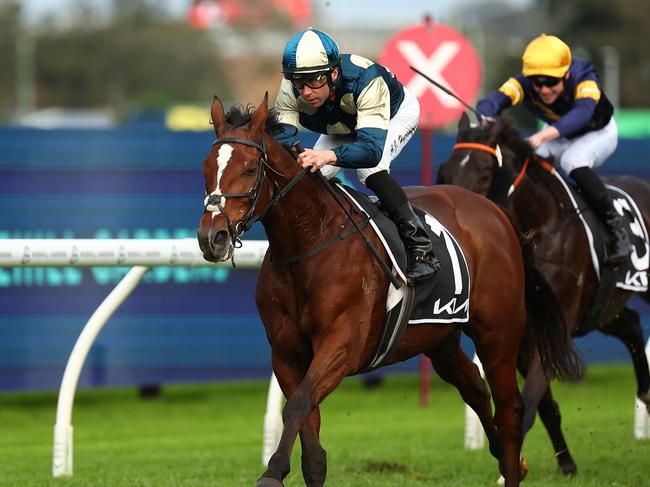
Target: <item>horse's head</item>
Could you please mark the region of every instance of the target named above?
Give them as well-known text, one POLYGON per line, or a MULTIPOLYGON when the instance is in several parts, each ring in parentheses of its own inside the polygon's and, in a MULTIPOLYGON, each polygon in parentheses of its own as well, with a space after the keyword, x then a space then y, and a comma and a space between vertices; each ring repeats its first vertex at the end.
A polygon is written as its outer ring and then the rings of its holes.
POLYGON ((497 143, 500 127, 500 122, 490 123, 484 127, 471 125, 467 114, 463 113, 459 121, 457 139, 453 152, 445 164, 440 168, 438 181, 443 184, 451 184, 463 187, 481 195, 487 196, 491 190, 494 176, 496 169, 503 165, 502 149, 497 143))
POLYGON ((204 211, 200 220, 198 232, 199 245, 206 260, 214 262, 225 261, 231 257, 240 235, 249 228, 253 221, 255 210, 267 200, 265 185, 267 166, 267 137, 265 130, 265 124, 269 115, 267 93, 259 107, 251 115, 250 108, 246 114, 235 108, 225 115, 222 104, 218 98, 214 98, 211 109, 211 116, 216 136, 216 140, 202 166, 205 185, 204 211))

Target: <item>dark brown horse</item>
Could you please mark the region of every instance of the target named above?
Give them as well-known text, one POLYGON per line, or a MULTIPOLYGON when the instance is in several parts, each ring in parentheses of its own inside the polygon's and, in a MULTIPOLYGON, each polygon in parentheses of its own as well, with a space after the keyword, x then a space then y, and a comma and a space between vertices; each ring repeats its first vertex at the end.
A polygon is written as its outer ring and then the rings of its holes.
MULTIPOLYGON (((257 487, 281 486, 290 469, 290 454, 298 434, 302 445, 302 470, 305 483, 311 487, 324 485, 326 474, 326 454, 319 440, 320 418, 319 405, 345 378, 365 370, 381 337, 389 281, 359 233, 352 232, 344 240, 328 239, 353 226, 350 217, 359 224, 365 217, 349 203, 335 200, 322 177, 303 170, 292 155, 269 135, 274 122, 265 98, 256 111, 233 108, 226 115, 219 99, 214 100, 211 113, 217 139, 203 164, 206 198, 198 232, 199 244, 207 261, 229 260, 241 234, 258 218, 263 224, 270 245, 259 274, 255 299, 272 349, 272 366, 287 401, 283 411, 284 428, 279 445, 257 487)), ((525 264, 518 238, 507 218, 492 202, 460 188, 415 188, 407 191, 413 203, 438 219, 455 237, 465 253, 471 278, 470 321, 461 328, 472 338, 484 368, 496 409, 493 417, 489 393, 476 368, 460 348, 460 326, 411 325, 384 365, 425 353, 441 377, 456 386, 465 402, 477 412, 487 435, 491 451, 508 486, 516 486, 525 472, 525 462, 520 459, 522 403, 516 380, 516 359, 524 333, 551 365, 546 372, 552 374, 565 365, 555 359, 565 357, 567 343, 544 342, 544 337, 566 335, 561 314, 533 320, 526 330, 527 312, 541 316, 554 296, 543 291, 543 283, 536 283, 533 270, 525 264)), ((366 227, 363 231, 369 241, 380 250, 379 238, 366 227)), ((385 261, 388 254, 379 250, 385 261)))
MULTIPOLYGON (((536 158, 531 148, 519 135, 507 119, 501 118, 487 127, 470 127, 468 116, 464 115, 459 122, 457 144, 449 160, 440 168, 438 181, 442 183, 458 185, 499 201, 513 217, 519 230, 532 236, 536 260, 560 300, 572 335, 578 337, 594 330, 619 338, 627 347, 632 357, 638 385, 637 396, 650 406, 650 377, 644 347, 644 341, 638 313, 625 305, 632 293, 617 288, 603 309, 599 319, 591 320, 587 316, 595 298, 599 282, 589 254, 587 238, 577 214, 559 179, 552 174, 552 166, 536 158), (510 198, 505 194, 512 187, 510 198), (499 156, 503 167, 499 167, 499 156)), ((532 426, 537 411, 551 438, 561 470, 567 475, 576 474, 577 468, 562 433, 560 410, 551 393, 548 379, 533 365, 528 373, 523 393, 525 408, 523 427, 524 435, 532 426)), ((630 177, 606 178, 606 182, 622 189, 636 200, 647 228, 650 221, 650 185, 641 180, 630 177)), ((640 296, 648 302, 650 294, 646 292, 640 296)))

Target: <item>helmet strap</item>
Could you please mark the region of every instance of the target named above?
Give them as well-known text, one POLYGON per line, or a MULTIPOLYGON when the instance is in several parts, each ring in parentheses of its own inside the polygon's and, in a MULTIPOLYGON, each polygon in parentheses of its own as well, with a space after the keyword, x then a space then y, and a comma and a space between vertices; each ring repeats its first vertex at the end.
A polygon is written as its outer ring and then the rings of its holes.
MULTIPOLYGON (((336 94, 334 86, 334 82, 332 78, 332 74, 333 70, 337 68, 333 68, 332 70, 327 73, 327 83, 330 90, 329 99, 330 101, 334 101, 336 98, 336 94)), ((339 70, 339 74, 340 76, 340 72, 339 70)))

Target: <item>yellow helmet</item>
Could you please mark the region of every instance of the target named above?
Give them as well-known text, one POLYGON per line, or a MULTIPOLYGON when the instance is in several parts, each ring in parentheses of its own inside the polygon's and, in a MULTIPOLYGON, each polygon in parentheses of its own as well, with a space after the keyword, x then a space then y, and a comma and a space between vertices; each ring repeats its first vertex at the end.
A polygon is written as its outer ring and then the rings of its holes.
POLYGON ((570 67, 572 58, 569 46, 556 36, 542 34, 530 42, 526 48, 522 57, 523 64, 522 73, 525 76, 542 75, 551 77, 560 78, 564 76, 570 67))

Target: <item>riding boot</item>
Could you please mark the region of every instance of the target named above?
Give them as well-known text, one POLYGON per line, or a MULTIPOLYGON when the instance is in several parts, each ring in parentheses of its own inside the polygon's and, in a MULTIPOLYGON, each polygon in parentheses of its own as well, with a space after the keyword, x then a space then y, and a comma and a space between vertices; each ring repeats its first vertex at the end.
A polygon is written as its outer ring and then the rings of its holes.
POLYGON ((422 280, 433 276, 440 267, 439 261, 433 253, 431 241, 419 219, 415 214, 402 187, 385 171, 378 171, 365 179, 365 185, 373 191, 378 197, 389 217, 396 225, 406 248, 408 261, 406 275, 410 286, 416 281, 422 280))
POLYGON ((408 256, 407 273, 407 278, 412 282, 423 280, 433 276, 440 268, 439 260, 435 256, 432 250, 432 244, 430 239, 420 220, 414 212, 408 201, 389 214, 390 218, 396 223, 399 233, 406 247, 408 256))
POLYGON ((629 257, 631 249, 631 243, 624 227, 623 219, 613 206, 613 202, 602 181, 594 171, 588 167, 581 167, 571 171, 570 176, 575 180, 584 196, 595 211, 595 213, 605 225, 610 235, 610 245, 607 250, 604 262, 608 264, 625 262, 629 257))
POLYGON ((605 221, 609 232, 613 239, 610 251, 605 259, 605 263, 618 263, 627 261, 629 257, 632 246, 627 233, 624 227, 624 222, 622 216, 615 210, 611 201, 611 199, 609 204, 611 207, 605 214, 605 221))

